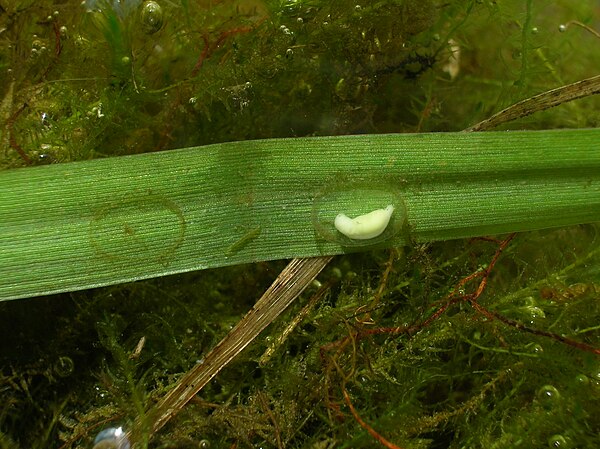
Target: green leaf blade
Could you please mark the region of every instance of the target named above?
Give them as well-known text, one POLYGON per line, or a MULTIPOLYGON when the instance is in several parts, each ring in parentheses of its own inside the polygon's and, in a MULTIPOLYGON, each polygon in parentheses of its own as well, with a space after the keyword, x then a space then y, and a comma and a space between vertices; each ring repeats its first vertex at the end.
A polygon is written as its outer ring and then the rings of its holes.
POLYGON ((349 136, 236 142, 164 152, 5 171, 0 173, 0 300, 11 299, 88 288, 194 270, 273 259, 327 255, 371 249, 370 241, 354 247, 338 239, 331 225, 336 213, 363 213, 386 205, 385 201, 399 202, 406 217, 397 216, 396 231, 378 243, 378 247, 537 229, 600 221, 600 129, 578 130, 349 136))

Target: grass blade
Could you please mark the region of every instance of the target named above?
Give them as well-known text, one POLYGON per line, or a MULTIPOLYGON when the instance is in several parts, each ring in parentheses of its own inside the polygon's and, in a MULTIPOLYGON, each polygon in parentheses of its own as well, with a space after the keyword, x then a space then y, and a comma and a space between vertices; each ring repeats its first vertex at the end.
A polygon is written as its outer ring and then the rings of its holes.
POLYGON ((0 300, 12 299, 101 286, 193 270, 274 259, 328 255, 403 244, 520 231, 600 221, 600 129, 540 131, 375 135, 244 141, 170 151, 4 171, 0 173, 0 300), (378 239, 356 243, 342 239, 331 223, 339 211, 354 216, 386 205, 390 201, 398 206, 388 231, 378 239))

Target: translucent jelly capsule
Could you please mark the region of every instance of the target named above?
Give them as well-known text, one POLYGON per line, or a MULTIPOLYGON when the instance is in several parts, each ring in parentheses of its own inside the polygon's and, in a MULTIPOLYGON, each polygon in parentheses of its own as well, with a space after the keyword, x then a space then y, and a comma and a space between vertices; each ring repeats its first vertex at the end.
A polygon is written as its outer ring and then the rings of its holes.
POLYGON ((345 182, 338 178, 316 194, 313 204, 312 220, 316 236, 318 240, 337 243, 345 247, 377 246, 392 239, 399 244, 406 243, 408 239, 404 231, 407 231, 407 211, 400 189, 403 185, 401 181, 393 179, 380 181, 375 185, 367 180, 345 182))

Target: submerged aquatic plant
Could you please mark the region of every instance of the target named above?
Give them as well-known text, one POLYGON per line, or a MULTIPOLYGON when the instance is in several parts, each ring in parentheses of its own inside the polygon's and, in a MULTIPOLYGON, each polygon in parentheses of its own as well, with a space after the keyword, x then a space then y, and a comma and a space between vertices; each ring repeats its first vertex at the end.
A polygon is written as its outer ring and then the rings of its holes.
MULTIPOLYGON (((403 448, 473 447, 597 447, 599 410, 598 247, 596 224, 552 230, 438 243, 415 240, 401 227, 390 229, 402 245, 336 258, 304 295, 306 306, 298 304, 215 378, 158 433, 152 434, 148 411, 230 331, 283 267, 283 262, 262 262, 3 303, 0 444, 6 448, 90 447, 103 427, 130 429, 138 422, 143 446, 248 447, 373 447, 374 441, 403 448)), ((509 105, 547 90, 592 79, 598 66, 597 37, 579 26, 558 27, 576 20, 593 29, 598 14, 592 2, 446 2, 386 1, 369 4, 346 1, 264 1, 162 2, 12 2, 0 17, 1 161, 3 169, 81 160, 254 138, 417 131, 458 131, 509 105), (153 5, 144 18, 143 5, 156 3, 162 9, 162 20, 153 5), (443 71, 453 54, 453 71, 443 71)), ((99 192, 93 199, 97 232, 129 214, 136 219, 119 227, 121 240, 94 240, 122 273, 143 259, 168 272, 174 247, 153 245, 158 228, 144 225, 157 204, 170 242, 177 242, 182 221, 172 203, 149 182, 116 198, 99 192), (116 260, 111 251, 125 240, 133 245, 116 260)), ((589 98, 501 125, 505 128, 577 128, 598 126, 598 98, 589 98)), ((232 263, 250 260, 259 245, 275 230, 249 220, 233 226, 222 255, 232 263)), ((242 184, 244 174, 261 168, 261 161, 250 153, 244 166, 222 159, 215 164, 232 183, 242 184)), ((36 233, 19 252, 26 261, 30 247, 65 233, 60 219, 54 228, 36 233)), ((31 201, 51 202, 65 193, 57 187, 72 174, 64 173, 31 201)), ((350 178, 288 186, 290 191, 308 187, 317 199, 329 191, 323 182, 338 186, 350 178)), ((73 281, 71 259, 61 274, 44 276, 51 287, 73 281)), ((21 289, 44 267, 58 265, 51 258, 42 266, 19 270, 21 289)), ((581 188, 591 196, 581 203, 588 214, 596 212, 593 181, 581 188)), ((359 214, 365 211, 331 208, 325 232, 333 232, 336 213, 359 214)), ((311 208, 298 231, 315 238, 311 208)), ((280 223, 303 202, 273 214, 273 223, 280 223)), ((544 171, 526 176, 523 182, 545 184, 544 171)), ((585 170, 557 171, 553 183, 570 174, 585 177, 585 170)), ((263 185, 276 185, 291 171, 282 167, 282 177, 265 177, 263 185)), ((478 209, 472 206, 455 217, 477 217, 478 209)), ((189 254, 200 258, 207 249, 196 244, 189 254)), ((465 179, 452 179, 453 193, 465 186, 465 179)), ((243 206, 255 200, 249 195, 235 198, 243 206)), ((534 96, 522 109, 541 104, 534 96)), ((120 160, 107 159, 116 174, 120 160)), ((367 212, 390 204, 368 204, 367 212)), ((298 256, 291 242, 285 255, 298 256)), ((538 201, 553 201, 553 195, 541 195, 538 201)), ((439 220, 450 229, 455 219, 439 220)), ((36 223, 51 223, 48 215, 36 223)), ((509 216, 498 223, 511 225, 509 216)))

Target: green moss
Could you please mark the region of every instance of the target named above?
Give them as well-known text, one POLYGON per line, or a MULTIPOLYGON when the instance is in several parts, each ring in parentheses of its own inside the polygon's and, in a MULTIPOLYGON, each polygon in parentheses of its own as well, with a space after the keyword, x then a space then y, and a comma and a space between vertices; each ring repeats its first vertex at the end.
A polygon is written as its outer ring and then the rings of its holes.
MULTIPOLYGON (((160 2, 165 19, 158 31, 143 24, 138 8, 117 11, 108 0, 86 10, 79 1, 11 2, 0 17, 1 168, 139 153, 229 140, 298 135, 459 130, 514 102, 560 84, 595 75, 599 64, 598 39, 579 26, 560 33, 557 25, 576 19, 591 26, 599 20, 593 2, 449 1, 241 1, 160 2), (449 38, 460 47, 460 67, 455 79, 444 71, 450 55, 449 38)), ((453 291, 464 297, 476 289, 478 280, 460 285, 460 280, 490 265, 498 243, 481 240, 415 245, 397 253, 375 252, 336 259, 319 279, 333 282, 329 293, 261 367, 257 361, 302 305, 296 305, 202 391, 199 397, 148 443, 150 447, 244 447, 373 448, 375 440, 354 420, 342 396, 345 388, 362 419, 388 439, 403 448, 514 447, 599 447, 600 361, 597 354, 560 342, 560 335, 600 348, 600 257, 596 225, 518 235, 503 252, 478 303, 526 329, 483 317, 467 300, 457 300, 436 319, 429 321, 453 291), (416 325, 408 335, 399 330, 416 325)), ((1 303, 0 448, 89 447, 100 427, 131 424, 238 321, 285 265, 282 261, 194 273, 52 297, 1 303)), ((600 123, 598 98, 588 98, 506 125, 510 128, 590 127, 600 123)))

